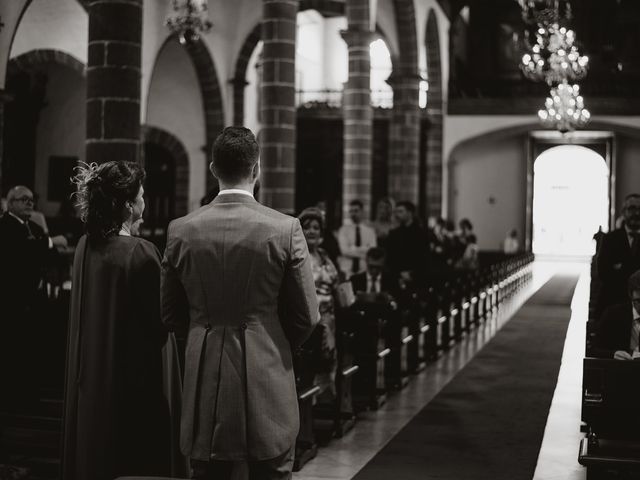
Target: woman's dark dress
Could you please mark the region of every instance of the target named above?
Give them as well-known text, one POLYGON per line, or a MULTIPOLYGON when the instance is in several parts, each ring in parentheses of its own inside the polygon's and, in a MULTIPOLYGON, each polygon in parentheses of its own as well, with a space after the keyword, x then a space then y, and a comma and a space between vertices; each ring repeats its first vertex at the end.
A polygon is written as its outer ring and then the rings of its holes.
POLYGON ((170 454, 169 412, 162 388, 162 348, 168 336, 160 320, 160 256, 154 245, 143 239, 125 236, 115 236, 100 244, 88 244, 85 236, 79 241, 74 260, 70 317, 65 406, 63 472, 64 480, 112 480, 121 475, 168 475, 170 454))

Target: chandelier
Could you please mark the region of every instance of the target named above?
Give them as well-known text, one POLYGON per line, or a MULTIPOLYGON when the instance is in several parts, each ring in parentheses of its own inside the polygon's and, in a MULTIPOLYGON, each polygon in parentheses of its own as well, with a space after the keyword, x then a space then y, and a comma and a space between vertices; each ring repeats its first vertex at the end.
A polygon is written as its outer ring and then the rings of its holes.
POLYGON ((556 23, 564 23, 572 19, 572 13, 570 4, 568 0, 517 0, 522 10, 522 17, 525 23, 532 25, 546 26, 556 23))
POLYGON ((536 42, 529 53, 524 53, 520 66, 523 73, 528 79, 535 81, 545 81, 549 86, 560 83, 566 79, 573 81, 583 79, 587 72, 589 58, 580 54, 575 44, 575 34, 573 30, 561 27, 556 22, 545 27, 540 26, 536 32, 536 42))
POLYGON ((579 91, 579 87, 577 84, 571 85, 565 80, 556 87, 551 89, 550 96, 546 98, 545 105, 545 109, 539 110, 538 115, 541 122, 544 126, 555 128, 563 133, 574 130, 578 127, 584 126, 590 119, 590 112, 584 106, 584 100, 579 91))
POLYGON ((177 35, 181 44, 189 44, 197 41, 202 33, 207 33, 213 24, 208 18, 208 12, 207 0, 172 0, 172 13, 168 15, 165 24, 173 33, 177 35))

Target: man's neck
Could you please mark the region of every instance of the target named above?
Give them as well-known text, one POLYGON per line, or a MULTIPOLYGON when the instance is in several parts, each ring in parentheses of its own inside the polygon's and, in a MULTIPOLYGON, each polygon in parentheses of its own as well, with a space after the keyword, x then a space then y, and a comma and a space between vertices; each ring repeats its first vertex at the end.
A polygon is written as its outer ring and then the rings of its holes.
POLYGON ((220 183, 220 191, 227 190, 242 190, 247 192, 253 195, 254 191, 254 184, 252 183, 244 183, 235 185, 227 184, 220 183))

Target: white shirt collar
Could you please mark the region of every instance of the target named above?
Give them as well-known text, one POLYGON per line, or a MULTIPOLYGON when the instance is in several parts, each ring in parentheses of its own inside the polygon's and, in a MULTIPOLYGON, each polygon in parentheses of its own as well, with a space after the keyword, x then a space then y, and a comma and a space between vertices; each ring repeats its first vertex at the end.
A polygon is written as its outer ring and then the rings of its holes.
POLYGON ((21 218, 9 211, 7 213, 13 217, 20 222, 20 224, 24 225, 27 222, 21 218))
POLYGON ((245 190, 241 189, 231 188, 233 189, 227 189, 221 190, 218 194, 218 195, 231 194, 241 194, 249 196, 253 198, 253 194, 245 190))

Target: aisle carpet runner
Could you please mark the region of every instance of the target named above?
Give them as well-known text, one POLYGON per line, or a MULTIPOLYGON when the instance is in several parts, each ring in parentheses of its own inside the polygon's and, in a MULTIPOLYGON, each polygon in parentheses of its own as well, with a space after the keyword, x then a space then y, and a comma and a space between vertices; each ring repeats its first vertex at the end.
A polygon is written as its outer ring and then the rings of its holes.
POLYGON ((571 312, 570 306, 578 276, 556 275, 534 294, 514 316, 465 368, 355 476, 354 480, 428 480, 530 480, 533 476, 550 406, 557 381, 564 343, 571 312))

